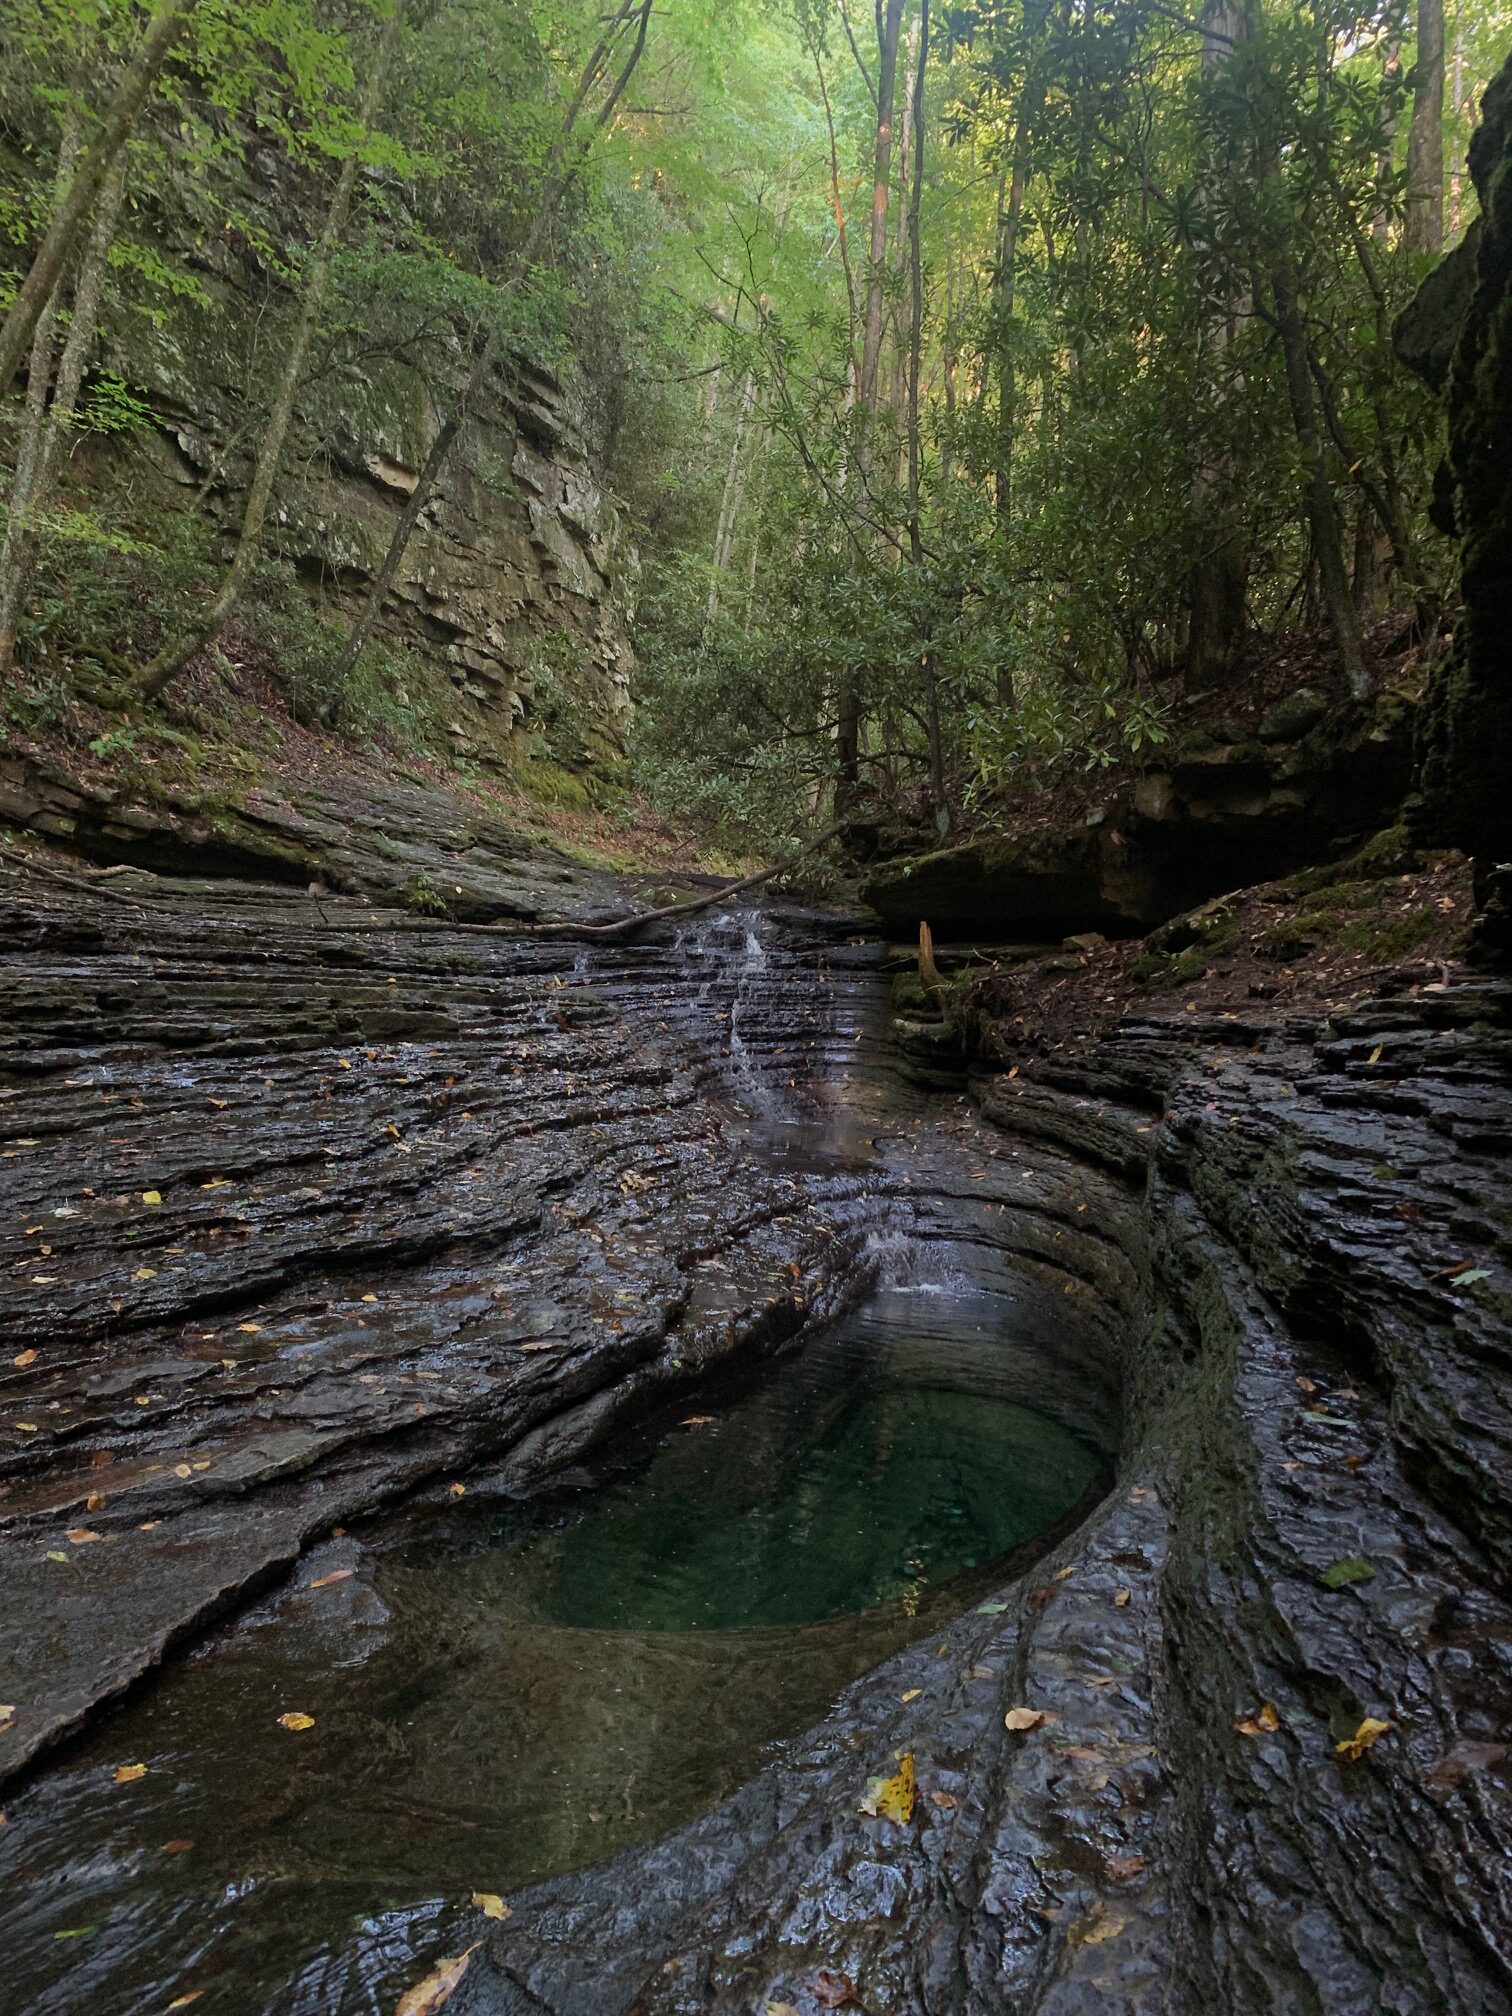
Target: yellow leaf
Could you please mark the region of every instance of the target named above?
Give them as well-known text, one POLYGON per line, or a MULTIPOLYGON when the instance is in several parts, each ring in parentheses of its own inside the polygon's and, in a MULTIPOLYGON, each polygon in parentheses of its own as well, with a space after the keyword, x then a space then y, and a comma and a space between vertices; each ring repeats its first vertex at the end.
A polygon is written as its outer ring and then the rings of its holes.
POLYGON ((199 1989, 195 1989, 177 1997, 167 2005, 167 2009, 171 2011, 187 2007, 200 1999, 204 1991, 199 1989))
POLYGON ((1005 1725, 1009 1730, 1017 1732, 1030 1732, 1045 1722, 1045 1713, 1025 1706, 1016 1706, 1008 1711, 1005 1717, 1005 1725))
POLYGON ((914 1753, 906 1752, 900 1759, 898 1772, 889 1777, 870 1780, 860 1808, 863 1813, 887 1819, 899 1825, 908 1825, 913 1815, 918 1793, 914 1753))
POLYGON ((279 1725, 292 1731, 304 1731, 314 1726, 315 1720, 313 1716, 300 1712, 289 1712, 277 1717, 279 1725))
POLYGON ((44 1276, 38 1275, 31 1277, 31 1285, 56 1285, 59 1277, 44 1276))
POLYGON ((459 1481, 455 1481, 449 1487, 450 1495, 454 1498, 460 1498, 465 1495, 466 1490, 466 1486, 459 1481))
POLYGON ((187 1463, 182 1463, 175 1466, 174 1473, 178 1478, 185 1479, 190 1478, 192 1474, 191 1466, 187 1463))
POLYGON ((217 1176, 203 1183, 200 1187, 206 1191, 228 1186, 230 1179, 221 1176, 217 1176))
POLYGON ((1239 1718, 1234 1725, 1238 1732, 1249 1737, 1276 1731, 1280 1725, 1279 1713, 1274 1703, 1266 1702, 1251 1716, 1239 1718))
POLYGON ((150 1206, 156 1206, 161 1205, 162 1199, 159 1191, 154 1189, 144 1191, 141 1195, 143 1203, 150 1206))
POLYGON ((375 1304, 378 1300, 377 1294, 367 1293, 361 1297, 362 1302, 366 1304, 375 1304))
POLYGON ((472 1956, 482 1941, 471 1946, 461 1955, 441 1960, 424 1979, 408 1990, 396 2005, 395 2016, 433 2016, 451 1996, 467 1971, 472 1956))
POLYGON ((253 1323, 243 1323, 237 1326, 239 1332, 245 1334, 260 1334, 261 1326, 253 1323))
POLYGON ((512 1915, 509 1908, 498 1894, 475 1892, 471 1896, 471 1903, 488 1918, 502 1922, 512 1915))
POLYGON ((100 1533, 84 1527, 67 1528, 66 1537, 72 1545, 80 1546, 101 1540, 100 1533))
POLYGON ((18 1432, 29 1434, 39 1433, 37 1424, 26 1421, 15 1421, 11 1423, 12 1428, 18 1432))
POLYGON ((1378 1044, 1373 1049, 1368 1060, 1371 1065, 1377 1064, 1381 1059, 1383 1052, 1383 1045, 1378 1044))
POLYGON ((98 1492, 91 1492, 86 1499, 86 1511, 93 1513, 102 1510, 107 1502, 104 1495, 98 1492))
POLYGON ((23 1351, 15 1356, 12 1362, 15 1367, 23 1369, 33 1363, 38 1356, 38 1352, 34 1347, 23 1351))
POLYGON ((140 1779, 146 1775, 148 1767, 141 1762, 116 1767, 113 1773, 114 1782, 118 1784, 126 1784, 140 1779))
POLYGON ((1353 1736, 1337 1743, 1334 1749, 1348 1762, 1359 1761, 1366 1751, 1373 1747, 1377 1740, 1394 1726, 1391 1721, 1367 1716, 1362 1720, 1353 1736))
POLYGON ((900 1701, 905 1704, 909 1703, 920 1696, 923 1690, 919 1688, 913 1688, 904 1692, 900 1697, 900 1701))
POLYGON ((4 1727, 15 1717, 16 1709, 13 1704, 0 1704, 0 1728, 4 1727))
POLYGON ((1131 1591, 1126 1588, 1119 1590, 1115 1595, 1114 1600, 1115 1606, 1120 1608, 1127 1607, 1131 1599, 1131 1591))
POLYGON ((155 1278, 157 1270, 146 1267, 139 1267, 132 1275, 132 1280, 144 1280, 155 1278))
POLYGON ((320 1589, 337 1584, 351 1577, 355 1571, 350 1568, 343 1568, 329 1573, 311 1582, 308 1587, 312 1589, 320 1589))

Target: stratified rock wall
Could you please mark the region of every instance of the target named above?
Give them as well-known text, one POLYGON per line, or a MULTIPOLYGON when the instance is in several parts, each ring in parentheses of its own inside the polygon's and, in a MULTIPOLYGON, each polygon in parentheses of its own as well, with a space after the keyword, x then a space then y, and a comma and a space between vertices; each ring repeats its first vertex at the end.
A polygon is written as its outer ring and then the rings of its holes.
POLYGON ((1512 652, 1507 641, 1512 633, 1512 67, 1510 62, 1486 91, 1482 121, 1470 145, 1470 171, 1483 208, 1480 224, 1428 282, 1396 331, 1403 358, 1446 392, 1449 417, 1448 461, 1440 485, 1440 519, 1459 539, 1464 610, 1452 653, 1435 669, 1421 727, 1421 821, 1427 837, 1463 847, 1487 867, 1512 860, 1512 652))
MULTIPOLYGON (((604 428, 590 384, 575 367, 515 356, 495 373, 468 414, 410 544, 375 640, 417 650, 444 672, 455 692, 449 730, 458 755, 497 759, 549 720, 554 755, 572 762, 622 754, 634 661, 630 638, 639 562, 622 513, 603 481, 604 428)), ((113 438, 95 453, 95 474, 118 473, 124 457, 137 503, 156 523, 163 507, 207 510, 230 541, 240 521, 267 383, 278 367, 291 304, 269 276, 223 236, 177 247, 204 298, 176 297, 153 317, 117 305, 105 361, 141 394, 157 419, 155 432, 113 438)), ((468 365, 459 352, 443 373, 383 353, 355 362, 337 344, 316 363, 302 395, 296 436, 286 451, 268 540, 326 608, 348 619, 362 604, 468 365)), ((296 209, 277 186, 267 197, 268 215, 287 234, 296 209)))

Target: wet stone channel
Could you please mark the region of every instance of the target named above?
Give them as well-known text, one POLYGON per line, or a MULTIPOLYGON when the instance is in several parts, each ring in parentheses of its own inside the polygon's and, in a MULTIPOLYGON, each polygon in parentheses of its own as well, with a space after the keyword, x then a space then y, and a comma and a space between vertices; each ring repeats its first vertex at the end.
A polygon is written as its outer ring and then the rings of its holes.
MULTIPOLYGON (((860 956, 848 965, 792 956, 758 912, 709 920, 665 949, 573 966, 565 990, 634 1018, 687 1058, 729 1141, 758 1169, 850 1205, 862 1229, 859 1306, 799 1332, 796 1344, 647 1400, 579 1460, 527 1484, 493 1465, 353 1523, 307 1550, 292 1575, 206 1633, 62 1751, 14 1800, 0 1839, 0 2007, 40 2015, 146 2016, 191 1993, 198 2008, 286 2016, 388 2011, 425 1964, 478 1934, 476 1903, 650 1840, 715 1805, 817 1721, 852 1680, 989 1597, 1077 1523, 1107 1489, 1116 1421, 1105 1390, 1083 1394, 1042 1314, 1027 1323, 1010 1271, 955 1222, 933 1222, 910 1173, 934 1105, 887 1062, 884 985, 860 956), (862 1186, 886 1166, 876 1202, 862 1186)), ((543 1029, 563 1021, 546 994, 543 1029)))

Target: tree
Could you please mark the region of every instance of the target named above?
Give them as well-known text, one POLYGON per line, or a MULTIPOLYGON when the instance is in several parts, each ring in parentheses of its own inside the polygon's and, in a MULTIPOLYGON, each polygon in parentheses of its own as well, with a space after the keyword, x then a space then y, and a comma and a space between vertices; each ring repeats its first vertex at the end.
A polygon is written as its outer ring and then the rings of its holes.
POLYGON ((153 15, 103 117, 100 129, 83 153, 0 331, 0 399, 8 393, 39 321, 45 313, 68 260, 76 248, 97 199, 160 74, 198 4, 198 0, 164 0, 153 15))
POLYGON ((334 258, 348 219, 360 155, 361 142, 374 125, 387 72, 403 22, 406 0, 390 0, 390 9, 368 77, 358 115, 359 128, 343 160, 321 230, 303 275, 297 318, 259 447, 234 557, 208 610, 159 652, 140 680, 142 698, 158 696, 196 655, 216 641, 247 583, 261 552, 263 533, 310 348, 320 320, 334 258))
POLYGON ((1444 248, 1444 159, 1443 120, 1445 69, 1443 0, 1417 0, 1417 46, 1414 67, 1414 96, 1408 139, 1405 241, 1412 250, 1437 256, 1444 248))

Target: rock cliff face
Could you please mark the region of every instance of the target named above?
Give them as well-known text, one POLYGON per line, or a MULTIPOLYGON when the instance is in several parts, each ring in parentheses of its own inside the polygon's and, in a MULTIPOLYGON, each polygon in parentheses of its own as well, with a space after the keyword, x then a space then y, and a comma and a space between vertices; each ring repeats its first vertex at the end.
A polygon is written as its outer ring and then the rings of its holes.
MULTIPOLYGON (((553 750, 568 760, 611 758, 622 752, 634 662, 630 638, 639 563, 621 511, 603 482, 604 432, 588 384, 576 370, 518 357, 494 377, 465 421, 410 545, 376 640, 416 650, 443 670, 455 694, 449 729, 459 756, 501 759, 549 719, 554 722, 553 750)), ((151 407, 157 426, 96 451, 117 471, 124 456, 136 495, 146 506, 206 509, 229 538, 235 532, 251 473, 258 386, 276 367, 287 300, 233 245, 219 238, 184 251, 204 298, 176 300, 156 324, 135 313, 111 333, 108 361, 151 407)), ((337 347, 316 368, 301 400, 299 437, 286 454, 270 545, 291 563, 319 604, 346 617, 363 601, 455 390, 436 391, 418 367, 393 356, 354 362, 337 347)), ((466 376, 455 359, 450 379, 466 376)))
POLYGON ((1485 874, 1512 858, 1512 803, 1506 787, 1512 768, 1512 682, 1507 677, 1509 628, 1512 624, 1512 70, 1510 63, 1486 91, 1482 120, 1470 147, 1470 171, 1483 207, 1480 222, 1430 279, 1397 328, 1400 355, 1446 395, 1449 424, 1447 455, 1438 486, 1438 521, 1459 540, 1464 614, 1452 651, 1434 672, 1425 706, 1421 739, 1421 824, 1432 839, 1460 846, 1477 858, 1485 874))

